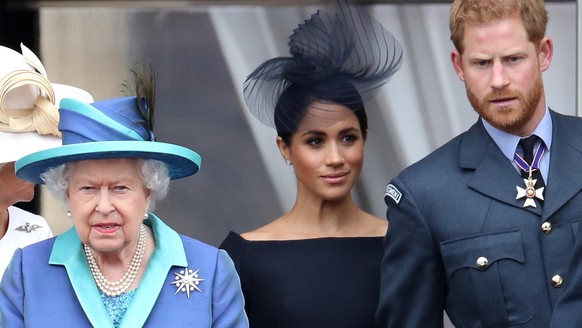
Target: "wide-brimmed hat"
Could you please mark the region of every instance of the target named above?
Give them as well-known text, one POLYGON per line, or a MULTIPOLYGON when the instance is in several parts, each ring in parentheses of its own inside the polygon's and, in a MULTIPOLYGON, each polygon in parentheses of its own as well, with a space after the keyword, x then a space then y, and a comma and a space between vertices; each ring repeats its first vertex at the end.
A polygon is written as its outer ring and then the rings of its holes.
POLYGON ((21 54, 7 47, 0 46, 0 146, 0 164, 4 163, 13 162, 24 156, 34 152, 58 146, 61 144, 61 134, 58 128, 59 116, 57 104, 64 98, 73 98, 90 102, 94 100, 87 91, 71 86, 49 82, 46 70, 41 62, 33 52, 21 44, 21 54))
POLYGON ((89 103, 75 99, 66 98, 61 101, 59 130, 61 130, 63 145, 59 147, 45 150, 31 154, 17 161, 15 167, 17 176, 21 179, 39 184, 43 183, 40 174, 53 167, 73 161, 121 158, 131 158, 154 159, 164 162, 168 167, 170 179, 177 179, 195 174, 199 169, 201 162, 201 157, 195 152, 189 149, 178 145, 156 141, 147 118, 142 113, 139 103, 145 101, 137 96, 110 99, 93 103, 89 103))

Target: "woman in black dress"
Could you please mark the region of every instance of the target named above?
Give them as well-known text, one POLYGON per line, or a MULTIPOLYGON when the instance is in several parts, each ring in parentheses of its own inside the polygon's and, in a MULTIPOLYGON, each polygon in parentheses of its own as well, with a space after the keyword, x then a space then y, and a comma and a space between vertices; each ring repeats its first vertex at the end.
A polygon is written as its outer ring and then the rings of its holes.
POLYGON ((364 211, 353 200, 351 191, 362 170, 368 122, 362 99, 369 97, 399 69, 403 51, 393 36, 359 7, 340 2, 334 13, 317 12, 297 28, 290 37, 290 57, 273 58, 260 65, 245 82, 244 96, 251 111, 261 122, 277 129, 276 143, 286 163, 293 167, 297 180, 296 203, 291 210, 267 225, 241 235, 231 232, 221 246, 232 257, 240 277, 251 327, 335 327, 372 327, 379 294, 379 282, 382 241, 389 223, 364 211))

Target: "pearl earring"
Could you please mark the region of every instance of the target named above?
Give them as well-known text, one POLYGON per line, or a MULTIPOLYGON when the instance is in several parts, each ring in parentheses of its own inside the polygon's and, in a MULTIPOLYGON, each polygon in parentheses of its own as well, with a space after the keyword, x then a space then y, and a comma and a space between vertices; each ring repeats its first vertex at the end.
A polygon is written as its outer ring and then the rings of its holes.
POLYGON ((144 215, 144 220, 147 220, 149 218, 149 214, 146 212, 144 215))

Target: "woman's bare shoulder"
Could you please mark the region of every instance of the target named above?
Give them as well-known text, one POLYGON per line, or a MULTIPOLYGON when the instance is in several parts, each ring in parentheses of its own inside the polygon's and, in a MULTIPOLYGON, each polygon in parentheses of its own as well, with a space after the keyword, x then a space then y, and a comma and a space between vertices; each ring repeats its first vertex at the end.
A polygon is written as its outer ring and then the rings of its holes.
POLYGON ((250 241, 271 240, 277 239, 276 237, 279 235, 282 228, 278 218, 277 219, 269 223, 254 230, 249 231, 241 234, 241 237, 245 239, 250 241))

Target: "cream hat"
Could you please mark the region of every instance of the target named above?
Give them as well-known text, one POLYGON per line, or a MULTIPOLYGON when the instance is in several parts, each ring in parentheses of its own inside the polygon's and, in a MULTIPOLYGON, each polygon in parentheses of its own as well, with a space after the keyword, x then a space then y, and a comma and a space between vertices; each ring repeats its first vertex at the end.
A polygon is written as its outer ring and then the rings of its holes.
POLYGON ((49 148, 58 147, 61 143, 61 134, 58 128, 59 117, 58 104, 62 98, 72 98, 92 102, 93 98, 89 93, 81 89, 66 85, 49 82, 45 68, 37 56, 21 43, 22 54, 4 46, 0 46, 0 164, 4 163, 13 162, 28 154, 49 148))

